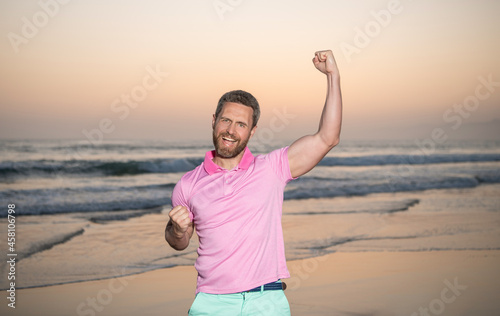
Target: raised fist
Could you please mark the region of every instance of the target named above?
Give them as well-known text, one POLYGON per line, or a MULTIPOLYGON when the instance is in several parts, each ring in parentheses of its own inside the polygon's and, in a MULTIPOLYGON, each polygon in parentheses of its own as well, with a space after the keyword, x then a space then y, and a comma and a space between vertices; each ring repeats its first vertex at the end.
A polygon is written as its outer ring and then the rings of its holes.
POLYGON ((326 50, 324 51, 317 51, 312 61, 317 69, 323 73, 326 74, 334 74, 338 75, 339 73, 333 54, 331 50, 326 50))

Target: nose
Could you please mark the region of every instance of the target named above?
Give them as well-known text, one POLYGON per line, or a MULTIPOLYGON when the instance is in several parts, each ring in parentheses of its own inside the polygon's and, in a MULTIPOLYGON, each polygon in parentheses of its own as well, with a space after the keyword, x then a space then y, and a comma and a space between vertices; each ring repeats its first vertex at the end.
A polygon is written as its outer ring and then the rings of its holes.
POLYGON ((232 135, 234 135, 235 126, 234 123, 231 122, 227 127, 226 130, 226 132, 232 135))

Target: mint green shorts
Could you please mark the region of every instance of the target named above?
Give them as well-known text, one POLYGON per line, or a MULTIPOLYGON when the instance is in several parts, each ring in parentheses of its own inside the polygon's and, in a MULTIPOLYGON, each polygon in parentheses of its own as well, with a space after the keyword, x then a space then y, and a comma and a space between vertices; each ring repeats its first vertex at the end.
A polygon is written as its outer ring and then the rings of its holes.
POLYGON ((283 290, 269 290, 258 292, 246 292, 230 294, 209 294, 201 292, 197 293, 194 301, 188 313, 191 316, 281 316, 290 316, 290 309, 288 301, 283 290))

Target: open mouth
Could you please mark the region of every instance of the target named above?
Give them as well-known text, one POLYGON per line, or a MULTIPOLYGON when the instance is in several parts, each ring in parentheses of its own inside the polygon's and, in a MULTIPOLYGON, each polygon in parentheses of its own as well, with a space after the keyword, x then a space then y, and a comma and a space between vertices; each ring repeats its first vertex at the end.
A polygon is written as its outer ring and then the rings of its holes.
POLYGON ((229 146, 237 142, 238 141, 229 137, 222 137, 222 140, 224 144, 229 146))

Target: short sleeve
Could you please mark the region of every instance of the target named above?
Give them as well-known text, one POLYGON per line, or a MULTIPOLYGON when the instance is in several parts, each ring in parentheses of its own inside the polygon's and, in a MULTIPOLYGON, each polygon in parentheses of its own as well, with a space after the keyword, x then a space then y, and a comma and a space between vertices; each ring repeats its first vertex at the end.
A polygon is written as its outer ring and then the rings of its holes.
POLYGON ((190 209, 189 204, 186 197, 184 193, 185 193, 182 186, 182 178, 181 178, 174 188, 173 192, 172 193, 172 197, 171 202, 172 200, 172 207, 174 207, 180 205, 185 206, 189 212, 189 216, 192 221, 193 219, 193 214, 190 209))
POLYGON ((288 155, 288 145, 287 147, 281 148, 273 151, 266 155, 265 154, 265 159, 269 162, 279 178, 285 183, 287 183, 292 180, 297 179, 292 177, 289 164, 288 155))

